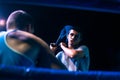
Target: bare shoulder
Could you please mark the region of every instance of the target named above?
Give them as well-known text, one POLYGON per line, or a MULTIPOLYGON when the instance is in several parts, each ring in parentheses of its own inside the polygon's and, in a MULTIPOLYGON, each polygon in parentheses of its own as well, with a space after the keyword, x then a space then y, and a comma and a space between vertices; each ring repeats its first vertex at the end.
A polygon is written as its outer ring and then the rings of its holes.
POLYGON ((48 45, 44 40, 39 37, 38 37, 35 35, 31 33, 23 31, 18 31, 18 33, 17 34, 22 37, 19 38, 25 39, 29 39, 33 40, 39 44, 43 45, 44 46, 48 46, 48 45), (22 36, 23 34, 23 38, 22 36))
POLYGON ((18 31, 13 31, 9 33, 8 32, 7 38, 7 42, 9 46, 21 52, 31 48, 32 47, 38 45, 46 49, 49 47, 45 41, 31 33, 23 31, 17 30, 18 31))
POLYGON ((78 49, 87 49, 89 48, 85 45, 82 45, 77 48, 78 49))
POLYGON ((16 30, 18 31, 14 31, 10 33, 9 34, 8 36, 12 38, 13 38, 23 41, 29 41, 27 40, 31 41, 30 40, 38 43, 39 44, 40 43, 42 45, 48 46, 46 42, 42 39, 39 37, 38 37, 35 35, 31 33, 24 31, 16 30))

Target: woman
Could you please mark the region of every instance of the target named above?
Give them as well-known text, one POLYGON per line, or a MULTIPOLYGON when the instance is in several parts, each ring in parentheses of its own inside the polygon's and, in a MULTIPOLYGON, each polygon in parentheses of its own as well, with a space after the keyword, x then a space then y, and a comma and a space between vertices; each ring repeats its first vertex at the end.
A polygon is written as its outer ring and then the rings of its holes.
POLYGON ((57 48, 56 46, 52 46, 56 44, 56 45, 60 45, 58 46, 63 50, 59 52, 56 54, 57 59, 61 61, 67 68, 69 71, 88 71, 89 69, 90 60, 89 51, 88 47, 85 45, 80 45, 81 39, 81 35, 79 31, 79 27, 74 26, 76 27, 70 25, 66 25, 61 31, 60 35, 57 40, 56 43, 54 43, 50 45, 50 49, 55 52, 55 51, 57 48))

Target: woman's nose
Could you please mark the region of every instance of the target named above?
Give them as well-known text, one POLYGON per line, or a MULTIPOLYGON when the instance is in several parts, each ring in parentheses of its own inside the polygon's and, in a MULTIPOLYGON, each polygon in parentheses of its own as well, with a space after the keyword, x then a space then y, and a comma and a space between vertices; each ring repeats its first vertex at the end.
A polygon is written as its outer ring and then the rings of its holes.
POLYGON ((74 35, 70 38, 74 39, 76 37, 74 35))

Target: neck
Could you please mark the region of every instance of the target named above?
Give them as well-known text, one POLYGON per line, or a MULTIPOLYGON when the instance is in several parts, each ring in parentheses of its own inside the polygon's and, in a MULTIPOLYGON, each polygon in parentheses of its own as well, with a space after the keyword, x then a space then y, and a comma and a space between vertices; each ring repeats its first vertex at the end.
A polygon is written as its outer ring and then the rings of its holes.
POLYGON ((7 29, 7 31, 17 30, 15 29, 17 28, 9 28, 11 29, 7 29))
POLYGON ((7 32, 15 30, 16 29, 10 29, 8 30, 7 31, 7 32))

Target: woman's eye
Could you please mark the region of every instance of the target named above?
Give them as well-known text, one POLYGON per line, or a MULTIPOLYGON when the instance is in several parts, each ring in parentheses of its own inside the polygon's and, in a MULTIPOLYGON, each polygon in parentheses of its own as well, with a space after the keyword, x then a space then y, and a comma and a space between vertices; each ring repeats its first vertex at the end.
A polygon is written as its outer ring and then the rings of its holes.
POLYGON ((72 36, 74 36, 74 34, 69 34, 72 36))

